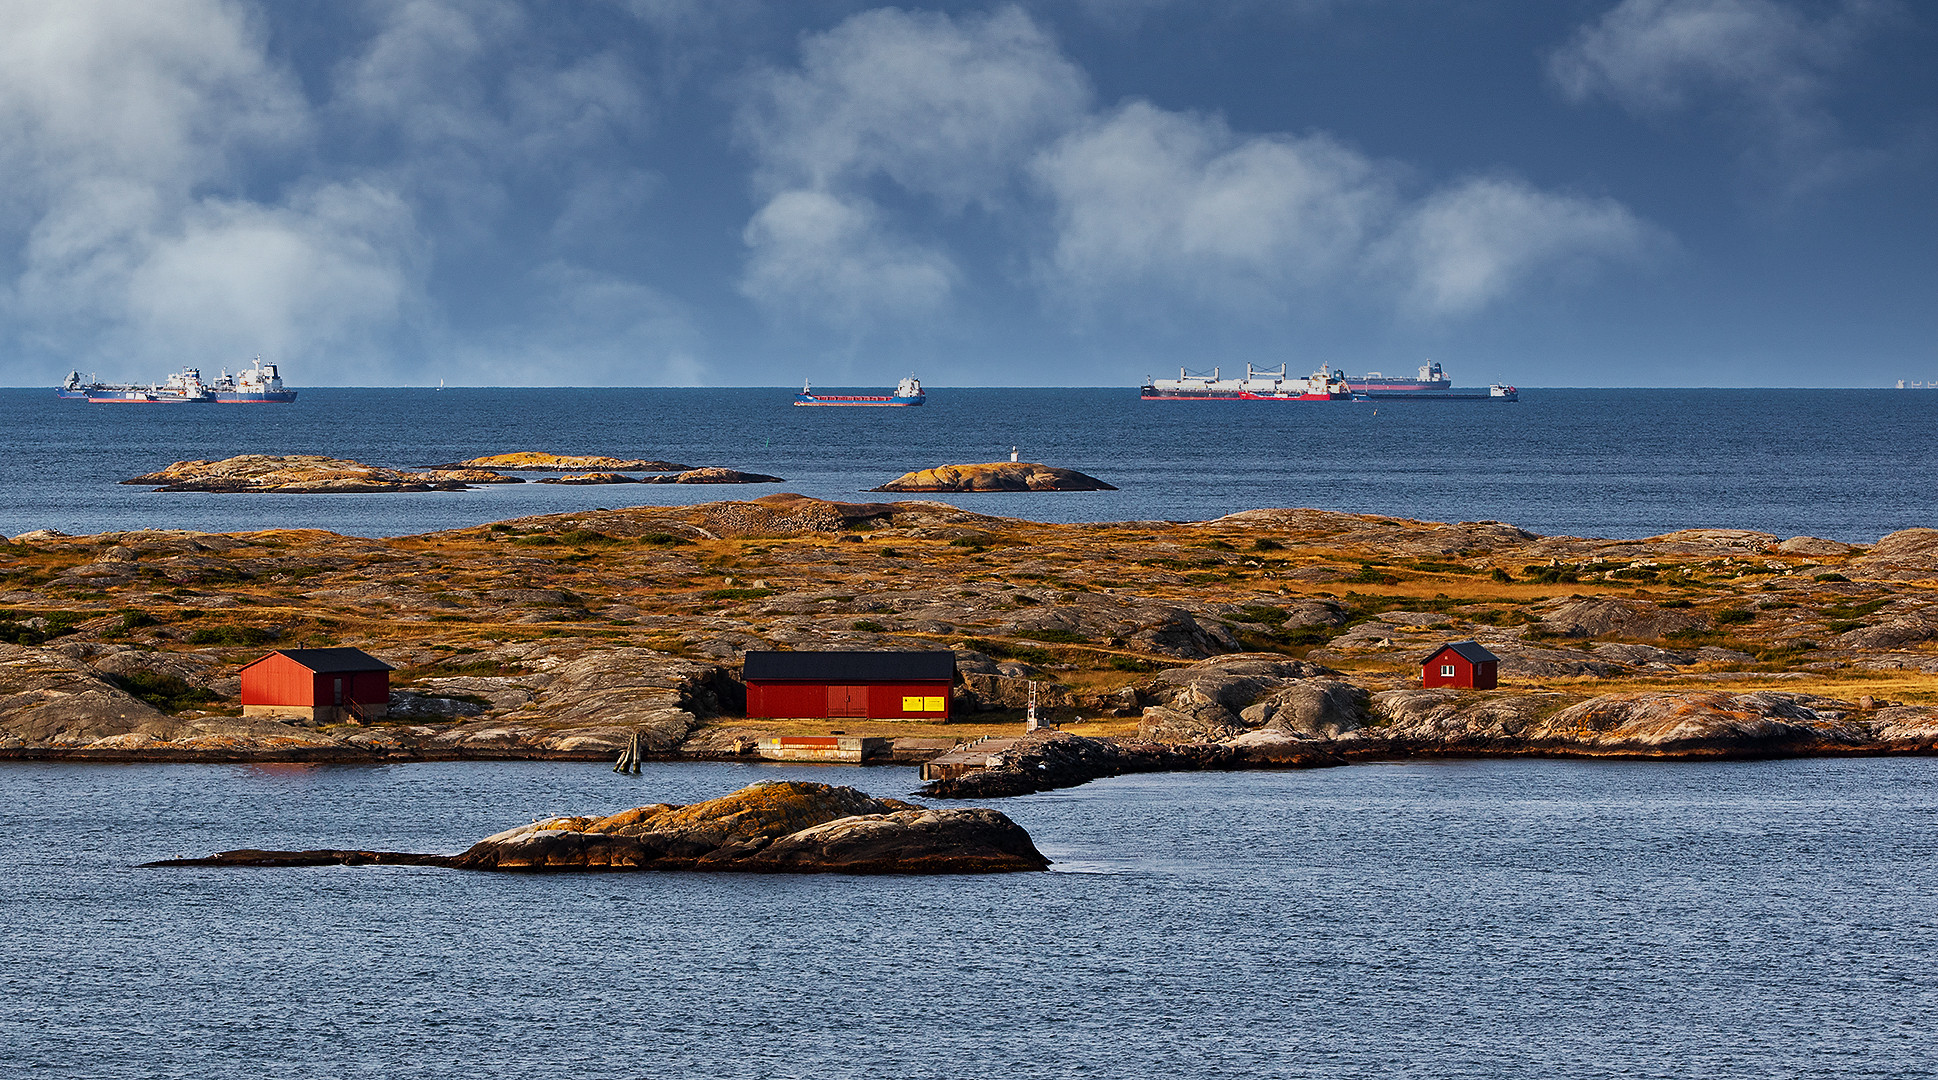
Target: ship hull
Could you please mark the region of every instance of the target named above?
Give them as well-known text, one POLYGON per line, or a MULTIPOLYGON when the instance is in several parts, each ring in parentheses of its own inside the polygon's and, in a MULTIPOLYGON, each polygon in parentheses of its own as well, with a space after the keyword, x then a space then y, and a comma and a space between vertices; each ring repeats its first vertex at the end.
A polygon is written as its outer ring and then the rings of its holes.
POLYGON ((297 391, 282 391, 248 392, 238 392, 216 391, 213 397, 217 403, 230 404, 264 404, 291 403, 297 398, 297 391))
POLYGON ((1259 394, 1246 392, 1206 392, 1143 390, 1140 394, 1141 400, 1154 401, 1274 401, 1283 402, 1306 401, 1332 401, 1351 400, 1353 395, 1346 393, 1259 394))
POLYGON ((852 396, 803 394, 796 396, 793 405, 798 406, 825 407, 912 407, 924 404, 925 397, 879 396, 852 396))
POLYGON ((86 393, 85 400, 90 403, 184 404, 211 404, 215 399, 211 396, 192 396, 164 391, 102 391, 86 393))

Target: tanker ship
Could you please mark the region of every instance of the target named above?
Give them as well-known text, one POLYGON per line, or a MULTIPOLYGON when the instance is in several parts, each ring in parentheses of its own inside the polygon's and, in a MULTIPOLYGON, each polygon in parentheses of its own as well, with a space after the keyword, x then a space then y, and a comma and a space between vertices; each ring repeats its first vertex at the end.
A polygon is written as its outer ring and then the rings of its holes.
POLYGON ((162 384, 115 384, 83 379, 78 371, 70 372, 57 394, 59 398, 97 403, 286 403, 295 401, 298 392, 284 388, 277 364, 264 364, 258 356, 251 367, 233 375, 224 370, 212 381, 204 382, 199 368, 189 367, 169 376, 162 384))
POLYGON ((1454 390, 1450 378, 1438 362, 1430 362, 1418 368, 1418 377, 1386 376, 1376 371, 1346 378, 1355 396, 1373 400, 1473 400, 1488 399, 1518 401, 1517 387, 1504 384, 1493 384, 1485 389, 1454 390))

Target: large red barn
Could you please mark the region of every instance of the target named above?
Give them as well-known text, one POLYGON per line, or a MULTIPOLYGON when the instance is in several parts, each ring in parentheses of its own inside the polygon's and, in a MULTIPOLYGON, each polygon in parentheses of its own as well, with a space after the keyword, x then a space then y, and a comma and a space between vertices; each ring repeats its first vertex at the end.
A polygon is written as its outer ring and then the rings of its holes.
POLYGON ((1493 689, 1497 687, 1498 671, 1498 657, 1474 641, 1469 640, 1445 644, 1421 661, 1423 687, 1447 687, 1493 689))
POLYGON ((750 718, 867 719, 947 721, 955 668, 954 653, 944 650, 913 652, 867 651, 750 651, 745 654, 744 679, 747 689, 747 714, 750 718))
POLYGON ((316 724, 378 718, 386 714, 389 695, 388 674, 392 667, 352 646, 335 648, 277 650, 241 670, 241 693, 244 715, 307 720, 316 724))

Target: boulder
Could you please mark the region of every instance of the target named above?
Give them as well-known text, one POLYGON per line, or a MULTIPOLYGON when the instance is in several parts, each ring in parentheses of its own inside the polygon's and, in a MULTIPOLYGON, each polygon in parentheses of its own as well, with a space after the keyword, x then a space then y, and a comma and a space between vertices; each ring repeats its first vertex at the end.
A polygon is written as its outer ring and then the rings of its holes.
POLYGON ((998 462, 981 464, 944 466, 912 472, 872 490, 887 492, 992 492, 1117 490, 1114 486, 1080 472, 1033 463, 998 462))
POLYGON ((1323 677, 1301 680, 1244 709, 1239 716, 1248 727, 1266 728, 1304 737, 1330 739, 1365 726, 1368 696, 1365 690, 1343 681, 1323 677))
POLYGON ((555 477, 541 478, 535 482, 542 484, 551 484, 581 486, 642 483, 641 479, 616 472, 601 471, 555 477))

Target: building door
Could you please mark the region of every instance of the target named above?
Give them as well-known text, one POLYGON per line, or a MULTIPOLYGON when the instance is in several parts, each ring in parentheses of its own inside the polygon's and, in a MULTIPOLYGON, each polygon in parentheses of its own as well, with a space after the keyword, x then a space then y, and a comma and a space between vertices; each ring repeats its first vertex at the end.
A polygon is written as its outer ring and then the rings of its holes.
POLYGON ((828 709, 826 714, 831 718, 864 718, 868 716, 868 686, 828 685, 827 690, 828 709))
POLYGON ((344 704, 343 685, 343 679, 339 677, 333 680, 334 685, 333 690, 333 705, 340 707, 344 704))

